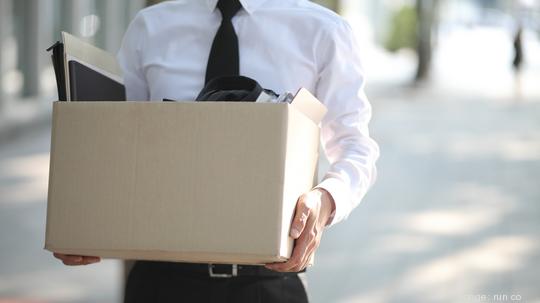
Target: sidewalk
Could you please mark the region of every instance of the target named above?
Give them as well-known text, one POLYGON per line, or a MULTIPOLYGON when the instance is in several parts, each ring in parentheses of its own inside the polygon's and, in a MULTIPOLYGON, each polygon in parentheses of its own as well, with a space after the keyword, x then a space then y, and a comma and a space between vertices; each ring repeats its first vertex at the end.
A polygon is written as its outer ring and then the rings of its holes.
POLYGON ((44 244, 47 186, 49 162, 50 134, 50 126, 44 121, 42 126, 26 126, 19 128, 17 136, 5 140, 0 143, 0 237, 2 245, 0 252, 0 301, 7 299, 27 300, 41 302, 119 302, 121 291, 121 265, 115 261, 106 261, 95 266, 81 267, 67 267, 52 257, 51 253, 43 249, 44 244))
POLYGON ((311 297, 315 303, 336 302, 396 303, 411 302, 481 302, 483 294, 491 301, 518 296, 525 302, 540 302, 540 292, 537 287, 540 276, 540 265, 537 261, 540 257, 540 187, 540 102, 529 101, 518 103, 511 100, 493 100, 471 96, 467 98, 447 91, 442 95, 428 87, 419 90, 382 88, 371 96, 375 111, 372 133, 381 146, 382 155, 379 164, 379 178, 374 188, 347 221, 332 228, 325 234, 313 268, 308 273, 311 297))
POLYGON ((4 101, 3 107, 0 111, 0 145, 21 136, 27 131, 37 127, 49 128, 52 112, 52 101, 56 98, 52 96, 44 96, 25 99, 19 99, 9 98, 4 101))

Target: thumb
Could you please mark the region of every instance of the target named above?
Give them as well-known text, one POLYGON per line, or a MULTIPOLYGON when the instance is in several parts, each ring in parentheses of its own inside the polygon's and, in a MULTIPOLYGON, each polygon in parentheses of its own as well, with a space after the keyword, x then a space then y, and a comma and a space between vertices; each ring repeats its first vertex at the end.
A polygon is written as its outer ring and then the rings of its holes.
POLYGON ((295 239, 299 238, 305 228, 308 219, 310 214, 310 209, 306 203, 306 196, 304 195, 299 198, 296 206, 295 215, 291 227, 290 236, 295 239))

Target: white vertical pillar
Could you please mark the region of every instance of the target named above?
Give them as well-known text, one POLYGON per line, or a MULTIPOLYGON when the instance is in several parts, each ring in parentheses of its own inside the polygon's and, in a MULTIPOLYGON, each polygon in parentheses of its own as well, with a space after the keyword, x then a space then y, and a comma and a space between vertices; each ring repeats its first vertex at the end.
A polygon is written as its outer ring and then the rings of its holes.
MULTIPOLYGON (((91 12, 93 4, 92 0, 63 0, 63 15, 66 21, 65 28, 70 34, 81 37, 82 23, 82 19, 91 12)), ((115 2, 119 0, 107 0, 107 2, 111 1, 115 2)))
POLYGON ((99 14, 101 18, 101 24, 98 37, 100 43, 108 52, 115 53, 119 49, 124 31, 124 27, 126 15, 125 10, 126 3, 122 1, 98 0, 97 5, 99 14))
POLYGON ((128 22, 130 22, 137 13, 139 11, 146 6, 146 0, 132 0, 128 1, 128 22))
POLYGON ((61 19, 61 27, 63 31, 66 31, 70 33, 74 33, 74 25, 73 10, 73 6, 75 1, 71 0, 60 0, 61 6, 61 15, 60 13, 61 19))
POLYGON ((16 0, 22 2, 23 11, 18 13, 23 13, 23 23, 17 26, 22 26, 22 30, 18 40, 19 42, 18 48, 20 67, 24 76, 24 84, 22 94, 23 97, 30 97, 39 95, 41 92, 41 85, 44 67, 49 60, 49 56, 45 50, 52 41, 52 20, 50 17, 53 12, 52 0, 16 0))
MULTIPOLYGON (((48 81, 44 83, 48 83, 55 77, 52 68, 51 54, 45 50, 56 41, 54 16, 56 7, 54 6, 55 2, 54 0, 40 0, 40 13, 41 17, 39 21, 39 31, 38 52, 40 68, 43 71, 39 74, 41 82, 48 81)), ((48 86, 44 87, 42 84, 42 89, 46 89, 48 90, 42 92, 50 95, 52 87, 48 86)), ((45 102, 45 99, 42 98, 37 101, 45 102)))
POLYGON ((12 22, 11 17, 12 13, 13 13, 11 0, 0 0, 0 113, 5 105, 5 96, 3 84, 4 80, 4 74, 6 71, 4 60, 4 52, 6 41, 11 31, 12 22))
POLYGON ((53 0, 39 0, 39 7, 40 17, 38 21, 38 44, 39 46, 37 50, 39 58, 39 64, 41 68, 51 64, 50 54, 45 51, 48 47, 54 43, 54 35, 53 31, 54 27, 54 19, 50 16, 54 16, 54 5, 53 0))
POLYGON ((147 5, 147 0, 132 0, 127 3, 126 11, 127 9, 127 17, 125 23, 125 29, 128 26, 137 13, 147 5))
POLYGON ((22 14, 23 23, 17 25, 21 27, 19 32, 18 43, 19 66, 22 72, 24 79, 24 83, 22 93, 22 97, 29 97, 39 95, 40 91, 40 77, 41 67, 38 53, 39 47, 39 40, 40 33, 39 29, 40 21, 43 17, 40 13, 40 0, 17 0, 20 7, 19 14, 22 14))

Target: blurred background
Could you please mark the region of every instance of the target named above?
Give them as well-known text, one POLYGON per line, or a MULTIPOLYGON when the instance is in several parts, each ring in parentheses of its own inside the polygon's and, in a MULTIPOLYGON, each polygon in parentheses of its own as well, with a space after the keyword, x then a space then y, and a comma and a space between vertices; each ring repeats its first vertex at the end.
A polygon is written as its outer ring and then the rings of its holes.
MULTIPOLYGON (((381 145, 378 182, 347 221, 328 230, 316 257, 316 265, 308 271, 310 298, 316 303, 339 302, 485 302, 501 301, 540 302, 540 153, 540 0, 335 0, 319 2, 346 17, 357 34, 368 80, 366 89, 374 108, 372 135, 381 145)), ((56 99, 55 81, 49 55, 45 49, 59 39, 60 30, 66 30, 112 52, 117 52, 127 25, 138 10, 157 1, 131 0, 0 0, 0 302, 121 302, 124 270, 120 262, 111 260, 87 267, 65 267, 43 249, 50 140, 51 102, 56 99)), ((328 163, 322 158, 321 175, 328 163)))

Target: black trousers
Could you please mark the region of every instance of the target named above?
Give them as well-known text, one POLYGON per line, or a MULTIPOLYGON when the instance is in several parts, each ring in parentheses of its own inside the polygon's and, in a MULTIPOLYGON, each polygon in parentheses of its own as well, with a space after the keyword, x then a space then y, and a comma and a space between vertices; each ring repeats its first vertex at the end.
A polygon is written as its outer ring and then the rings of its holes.
POLYGON ((271 303, 275 302, 292 303, 307 303, 308 299, 304 286, 297 274, 283 274, 272 276, 241 276, 229 278, 214 278, 185 271, 174 263, 140 261, 135 264, 128 277, 125 293, 124 303, 154 302, 159 303, 171 302, 218 303, 224 302, 229 303, 271 303))

